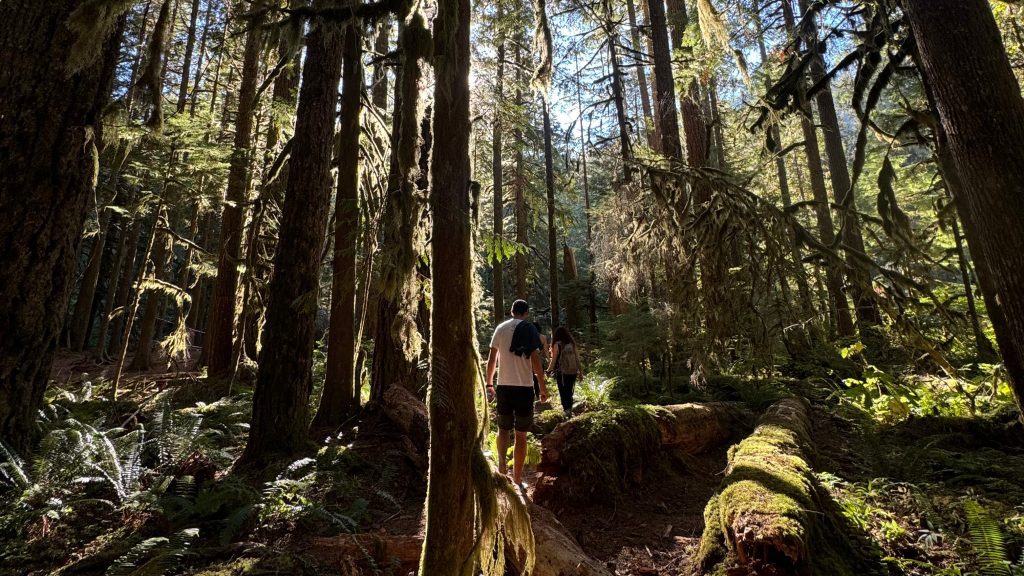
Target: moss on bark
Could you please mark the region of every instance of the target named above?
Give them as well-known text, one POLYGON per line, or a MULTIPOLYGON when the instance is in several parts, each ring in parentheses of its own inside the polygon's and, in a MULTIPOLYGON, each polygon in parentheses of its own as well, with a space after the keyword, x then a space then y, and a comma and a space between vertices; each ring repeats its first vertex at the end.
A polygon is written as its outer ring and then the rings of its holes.
POLYGON ((738 567, 751 574, 823 574, 836 575, 881 573, 881 568, 876 555, 845 522, 826 492, 820 487, 810 464, 814 451, 807 403, 790 397, 773 404, 767 411, 752 434, 730 450, 726 475, 719 493, 708 504, 705 510, 705 529, 694 565, 696 573, 720 573, 732 567, 738 567))

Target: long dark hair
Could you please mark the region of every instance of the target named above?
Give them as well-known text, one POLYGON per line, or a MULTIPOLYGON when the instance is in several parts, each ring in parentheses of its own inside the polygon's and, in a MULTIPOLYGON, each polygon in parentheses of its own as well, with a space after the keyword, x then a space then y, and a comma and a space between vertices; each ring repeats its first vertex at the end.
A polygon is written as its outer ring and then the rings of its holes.
POLYGON ((559 326, 555 331, 553 335, 554 344, 555 343, 559 344, 561 349, 564 349, 567 344, 571 344, 576 348, 576 342, 571 333, 565 326, 559 326))

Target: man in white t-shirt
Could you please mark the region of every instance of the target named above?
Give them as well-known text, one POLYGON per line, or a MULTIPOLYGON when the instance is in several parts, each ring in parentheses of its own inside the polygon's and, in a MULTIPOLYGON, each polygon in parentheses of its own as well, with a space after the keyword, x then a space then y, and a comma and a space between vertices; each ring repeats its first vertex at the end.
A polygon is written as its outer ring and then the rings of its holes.
POLYGON ((491 340, 487 366, 487 389, 489 398, 494 396, 494 377, 496 367, 498 372, 498 380, 496 388, 498 437, 497 442, 499 472, 506 474, 506 457, 510 433, 514 428, 515 438, 513 461, 513 481, 520 486, 527 448, 527 432, 532 428, 534 395, 533 376, 538 376, 541 402, 547 401, 548 395, 539 350, 541 346, 540 337, 534 326, 526 321, 529 310, 527 302, 523 300, 515 300, 511 310, 512 318, 498 325, 491 340))

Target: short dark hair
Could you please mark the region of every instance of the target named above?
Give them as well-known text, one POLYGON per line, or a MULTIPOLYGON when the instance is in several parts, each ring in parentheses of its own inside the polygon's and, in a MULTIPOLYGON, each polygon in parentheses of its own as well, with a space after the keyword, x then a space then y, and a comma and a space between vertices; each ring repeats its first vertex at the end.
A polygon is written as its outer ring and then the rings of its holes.
POLYGON ((513 302, 512 306, 511 311, 513 315, 521 315, 527 313, 529 309, 528 303, 525 300, 519 299, 513 302))

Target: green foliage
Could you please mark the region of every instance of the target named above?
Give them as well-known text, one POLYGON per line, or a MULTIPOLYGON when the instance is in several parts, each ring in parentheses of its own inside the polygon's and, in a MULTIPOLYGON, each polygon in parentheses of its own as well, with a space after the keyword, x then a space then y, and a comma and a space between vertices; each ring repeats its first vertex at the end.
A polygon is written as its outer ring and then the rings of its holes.
POLYGON ((193 528, 180 531, 169 537, 155 537, 144 540, 135 546, 128 552, 117 559, 106 571, 106 576, 157 576, 173 573, 178 570, 182 561, 197 538, 199 533, 198 529, 193 528))
POLYGON ((1010 576, 1011 572, 1003 537, 999 524, 983 506, 973 499, 966 499, 963 504, 967 521, 968 533, 979 564, 981 576, 1010 576))

